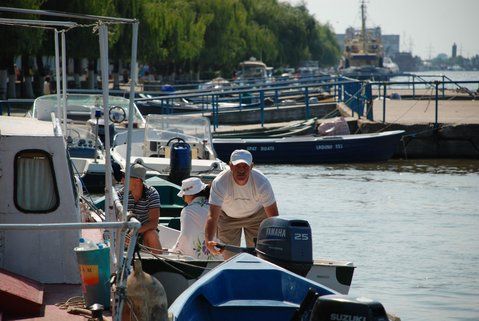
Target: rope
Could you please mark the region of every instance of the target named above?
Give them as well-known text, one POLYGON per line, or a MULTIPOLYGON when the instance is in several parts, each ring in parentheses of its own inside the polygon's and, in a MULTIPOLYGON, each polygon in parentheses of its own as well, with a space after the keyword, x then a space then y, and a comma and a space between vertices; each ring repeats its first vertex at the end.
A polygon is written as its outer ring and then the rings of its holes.
POLYGON ((84 299, 82 296, 76 296, 68 299, 67 301, 63 302, 55 303, 55 307, 56 306, 63 310, 66 310, 73 307, 76 308, 85 308, 85 304, 84 299))
MULTIPOLYGON (((170 263, 170 262, 174 262, 183 265, 195 268, 206 270, 208 271, 212 269, 213 268, 204 267, 193 264, 187 263, 189 262, 179 261, 160 256, 152 251, 153 250, 157 250, 155 249, 142 244, 138 244, 140 251, 144 253, 149 254, 158 260, 161 260, 170 267, 176 271, 189 277, 190 278, 195 278, 184 271, 183 271, 170 263)), ((125 237, 129 240, 132 238, 128 235, 125 237)), ((182 253, 174 252, 167 252, 169 253, 180 254, 182 253)))

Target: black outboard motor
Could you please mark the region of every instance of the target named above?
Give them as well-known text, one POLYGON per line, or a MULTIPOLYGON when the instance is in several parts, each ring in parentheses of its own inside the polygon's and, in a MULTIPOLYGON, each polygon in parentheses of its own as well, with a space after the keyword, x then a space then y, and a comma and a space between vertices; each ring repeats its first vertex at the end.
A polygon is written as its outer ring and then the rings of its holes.
POLYGON ((170 154, 170 171, 169 175, 168 180, 178 185, 181 185, 181 181, 189 177, 190 175, 192 158, 190 145, 180 138, 178 141, 172 144, 170 154))
POLYGON ((312 237, 310 225, 306 220, 290 220, 277 217, 272 217, 264 220, 261 224, 259 229, 256 250, 257 256, 302 276, 306 276, 310 269, 313 263, 312 252, 312 237))
POLYGON ((340 321, 344 320, 353 321, 389 321, 385 310, 381 303, 371 300, 363 298, 358 298, 342 295, 326 295, 318 298, 315 303, 312 311, 310 321, 340 321))

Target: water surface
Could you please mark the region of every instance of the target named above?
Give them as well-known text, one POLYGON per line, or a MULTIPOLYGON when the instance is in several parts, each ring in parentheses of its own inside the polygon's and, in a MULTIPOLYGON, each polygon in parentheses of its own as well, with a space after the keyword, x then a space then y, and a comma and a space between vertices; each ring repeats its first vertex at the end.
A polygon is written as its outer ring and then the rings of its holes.
POLYGON ((270 178, 278 201, 280 215, 308 220, 313 230, 314 256, 318 257, 349 260, 357 266, 350 293, 356 296, 364 296, 379 300, 389 311, 405 320, 479 320, 479 160, 400 161, 368 165, 326 165, 302 166, 282 165, 256 166, 270 178))

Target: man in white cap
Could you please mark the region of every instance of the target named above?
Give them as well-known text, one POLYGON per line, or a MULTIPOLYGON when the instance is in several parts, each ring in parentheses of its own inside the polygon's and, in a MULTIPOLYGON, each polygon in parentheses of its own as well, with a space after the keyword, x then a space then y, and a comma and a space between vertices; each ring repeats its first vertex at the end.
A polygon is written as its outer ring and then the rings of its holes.
MULTIPOLYGON (((210 209, 205 228, 205 238, 208 250, 216 256, 221 252, 215 246, 214 238, 216 233, 220 242, 231 245, 240 246, 241 231, 244 230, 247 247, 255 246, 254 240, 257 236, 260 223, 266 218, 278 215, 278 210, 271 184, 261 172, 253 168, 252 154, 246 150, 234 150, 230 157, 229 168, 220 173, 212 182, 209 201, 210 209)), ((232 256, 232 252, 224 251, 223 255, 226 259, 232 256)))
MULTIPOLYGON (((146 170, 141 164, 135 164, 131 166, 129 187, 128 206, 128 211, 133 213, 140 222, 142 227, 139 230, 139 239, 142 244, 147 247, 154 253, 161 253, 162 249, 157 229, 159 217, 160 217, 160 198, 158 193, 155 188, 146 185, 144 182, 146 175, 146 170)), ((124 187, 118 193, 118 199, 114 201, 116 206, 119 210, 123 210, 122 201, 123 201, 124 187)))

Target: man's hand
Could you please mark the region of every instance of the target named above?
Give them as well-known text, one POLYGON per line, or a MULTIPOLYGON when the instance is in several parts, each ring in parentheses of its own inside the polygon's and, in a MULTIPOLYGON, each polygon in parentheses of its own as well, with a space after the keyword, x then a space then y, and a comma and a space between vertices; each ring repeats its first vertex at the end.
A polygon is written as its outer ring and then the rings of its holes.
POLYGON ((209 252, 213 255, 218 255, 222 253, 223 251, 223 249, 219 250, 216 246, 218 243, 214 241, 207 241, 206 245, 209 252))

